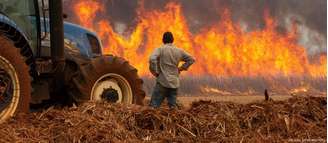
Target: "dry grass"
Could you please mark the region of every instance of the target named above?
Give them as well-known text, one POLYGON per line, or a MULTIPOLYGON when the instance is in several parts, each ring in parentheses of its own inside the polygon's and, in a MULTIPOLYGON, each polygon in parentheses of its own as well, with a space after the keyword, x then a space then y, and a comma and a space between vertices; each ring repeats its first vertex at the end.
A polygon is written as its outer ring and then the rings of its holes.
POLYGON ((55 109, 51 108, 41 112, 18 116, 6 123, 0 125, 0 142, 168 142, 212 142, 277 142, 288 141, 291 139, 326 139, 326 122, 327 112, 326 110, 327 102, 326 98, 312 97, 304 98, 292 98, 286 101, 268 102, 262 102, 247 104, 238 104, 226 102, 218 102, 202 101, 194 102, 190 108, 182 110, 176 110, 162 109, 156 110, 146 107, 130 105, 132 106, 115 105, 104 103, 87 103, 77 108, 55 109))
MULTIPOLYGON (((228 94, 235 95, 263 95, 264 90, 268 89, 271 94, 280 95, 290 95, 293 90, 300 88, 305 88, 308 92, 318 94, 326 94, 327 88, 327 77, 317 77, 315 78, 306 76, 294 77, 279 76, 273 77, 229 77, 207 76, 181 76, 181 86, 179 89, 179 93, 182 95, 202 95, 207 94, 211 95, 215 94, 222 95, 228 94), (213 89, 213 91, 204 91, 204 88, 213 89)), ((150 95, 155 84, 155 80, 153 78, 143 77, 145 90, 149 96, 150 95)))

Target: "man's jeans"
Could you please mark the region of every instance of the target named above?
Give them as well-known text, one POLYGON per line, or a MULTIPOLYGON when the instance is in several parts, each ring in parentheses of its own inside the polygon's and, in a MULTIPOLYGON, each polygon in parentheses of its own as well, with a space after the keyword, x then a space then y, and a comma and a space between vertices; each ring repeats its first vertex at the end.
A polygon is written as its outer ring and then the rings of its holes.
POLYGON ((161 107, 160 106, 166 96, 168 103, 169 107, 172 108, 176 107, 176 103, 177 89, 175 88, 168 88, 164 87, 159 83, 157 82, 153 90, 152 97, 151 96, 150 106, 151 106, 155 108, 161 107))

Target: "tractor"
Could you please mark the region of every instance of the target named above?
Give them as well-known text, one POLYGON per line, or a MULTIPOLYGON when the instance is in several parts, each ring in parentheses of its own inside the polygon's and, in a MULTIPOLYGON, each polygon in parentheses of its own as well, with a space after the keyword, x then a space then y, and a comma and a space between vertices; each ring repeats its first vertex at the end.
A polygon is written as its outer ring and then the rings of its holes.
POLYGON ((123 58, 112 55, 104 55, 101 42, 95 33, 80 26, 68 22, 64 22, 63 3, 61 0, 2 0, 0 3, 0 107, 0 123, 19 113, 25 113, 30 111, 30 106, 41 105, 45 103, 78 104, 88 101, 100 101, 112 103, 133 104, 142 104, 146 93, 142 90, 143 82, 137 73, 137 69, 130 65, 128 61, 123 58))

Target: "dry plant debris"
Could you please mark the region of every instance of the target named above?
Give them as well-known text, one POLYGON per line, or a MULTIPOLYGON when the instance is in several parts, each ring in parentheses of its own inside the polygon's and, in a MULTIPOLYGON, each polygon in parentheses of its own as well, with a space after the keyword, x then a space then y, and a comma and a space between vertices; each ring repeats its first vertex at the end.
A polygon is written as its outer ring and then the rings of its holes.
POLYGON ((158 110, 146 107, 132 105, 126 106, 117 104, 99 103, 86 103, 78 107, 74 107, 61 109, 50 108, 41 112, 33 113, 25 115, 20 115, 7 122, 0 125, 0 142, 108 142, 287 142, 291 139, 326 139, 327 102, 326 98, 314 97, 296 97, 285 101, 271 101, 255 103, 244 105, 231 103, 221 102, 202 101, 194 102, 189 109, 176 110, 172 110, 164 108, 158 110))

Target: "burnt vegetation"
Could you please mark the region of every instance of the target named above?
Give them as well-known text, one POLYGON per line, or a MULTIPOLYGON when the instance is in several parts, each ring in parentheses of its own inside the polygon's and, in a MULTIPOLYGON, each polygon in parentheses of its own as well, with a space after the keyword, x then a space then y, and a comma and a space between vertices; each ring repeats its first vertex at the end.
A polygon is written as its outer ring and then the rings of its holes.
POLYGON ((128 106, 116 104, 116 105, 104 103, 86 103, 79 107, 75 107, 63 109, 58 109, 50 108, 42 112, 25 115, 21 115, 0 126, 1 142, 105 142, 118 142, 122 141, 129 142, 168 142, 208 142, 212 141, 223 142, 270 142, 274 141, 279 142, 288 141, 292 139, 315 139, 323 141, 326 139, 326 114, 327 98, 311 97, 297 97, 284 101, 268 101, 248 104, 244 105, 240 104, 221 102, 202 101, 194 102, 189 109, 171 110, 163 108, 159 110, 155 110, 147 107, 132 105, 128 106))

